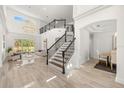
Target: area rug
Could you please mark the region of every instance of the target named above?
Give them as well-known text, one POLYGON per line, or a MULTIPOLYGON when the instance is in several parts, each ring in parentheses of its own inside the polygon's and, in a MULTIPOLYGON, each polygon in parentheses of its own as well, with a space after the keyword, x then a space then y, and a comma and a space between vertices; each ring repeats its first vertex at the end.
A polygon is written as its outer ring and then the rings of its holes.
POLYGON ((97 63, 94 67, 94 68, 105 71, 113 73, 116 73, 116 65, 113 65, 113 70, 111 70, 110 66, 106 66, 105 62, 101 62, 97 63))

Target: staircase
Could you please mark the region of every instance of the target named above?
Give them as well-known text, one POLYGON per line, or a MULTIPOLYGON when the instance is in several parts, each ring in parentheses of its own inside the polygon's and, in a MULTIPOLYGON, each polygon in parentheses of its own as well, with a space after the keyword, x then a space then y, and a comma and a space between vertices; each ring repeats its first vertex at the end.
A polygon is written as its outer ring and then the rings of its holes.
POLYGON ((74 52, 74 44, 75 38, 71 41, 66 42, 63 44, 62 45, 52 56, 51 58, 50 56, 50 58, 48 56, 49 56, 49 52, 48 52, 47 57, 48 58, 49 58, 48 60, 47 61, 47 66, 48 64, 48 63, 52 66, 60 71, 62 70, 62 73, 65 74, 65 69, 66 65, 70 59, 74 52))
MULTIPOLYGON (((60 69, 58 70, 61 70, 63 68, 63 55, 62 54, 64 50, 65 52, 65 50, 69 45, 71 42, 65 42, 57 51, 52 57, 48 60, 50 64, 54 65, 60 68, 62 68, 60 69)), ((65 59, 64 63, 66 64, 70 58, 70 57, 72 54, 74 50, 74 46, 72 46, 70 50, 71 51, 67 51, 69 52, 67 53, 65 58, 64 56, 64 61, 65 59)))
MULTIPOLYGON (((64 20, 65 21, 63 25, 64 28, 66 28, 65 34, 60 37, 52 46, 47 49, 47 65, 49 65, 55 68, 59 71, 62 71, 63 75, 64 74, 66 73, 65 69, 67 65, 67 64, 71 58, 72 54, 73 56, 74 50, 74 40, 75 42, 74 33, 74 27, 73 25, 69 25, 65 24, 67 22, 64 20)), ((39 31, 43 33, 44 32, 46 31, 39 31)), ((59 26, 54 26, 54 28, 57 27, 59 26)), ((50 30, 51 27, 49 27, 50 30)), ((63 21, 62 19, 61 21, 63 21)), ((50 26, 50 24, 48 25, 50 26)), ((54 21, 55 23, 55 20, 54 21)), ((59 21, 60 23, 60 20, 59 21)), ((46 26, 45 27, 46 29, 46 26)))

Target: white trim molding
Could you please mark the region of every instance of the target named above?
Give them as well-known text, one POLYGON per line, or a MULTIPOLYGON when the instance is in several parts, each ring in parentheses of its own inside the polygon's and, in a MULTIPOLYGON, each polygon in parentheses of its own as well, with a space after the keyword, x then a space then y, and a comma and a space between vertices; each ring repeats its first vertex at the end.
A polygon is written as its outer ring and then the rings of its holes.
POLYGON ((124 80, 116 77, 116 80, 115 81, 121 84, 124 84, 124 80))
POLYGON ((80 19, 90 15, 104 9, 107 8, 111 7, 113 5, 100 5, 96 7, 85 12, 77 16, 76 16, 72 18, 76 21, 80 19))
POLYGON ((25 33, 13 32, 9 31, 8 34, 10 33, 18 35, 25 35, 36 36, 40 36, 42 35, 38 33, 36 34, 29 33, 25 33))

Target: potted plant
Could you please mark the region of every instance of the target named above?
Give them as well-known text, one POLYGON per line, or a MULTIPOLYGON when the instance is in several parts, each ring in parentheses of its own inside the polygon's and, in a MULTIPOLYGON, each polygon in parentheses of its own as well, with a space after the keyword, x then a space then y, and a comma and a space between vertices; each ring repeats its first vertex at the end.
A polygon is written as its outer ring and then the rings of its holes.
POLYGON ((7 53, 9 53, 13 50, 12 49, 10 46, 7 50, 7 53))
POLYGON ((12 61, 11 56, 12 48, 10 47, 6 50, 8 54, 8 61, 12 61))

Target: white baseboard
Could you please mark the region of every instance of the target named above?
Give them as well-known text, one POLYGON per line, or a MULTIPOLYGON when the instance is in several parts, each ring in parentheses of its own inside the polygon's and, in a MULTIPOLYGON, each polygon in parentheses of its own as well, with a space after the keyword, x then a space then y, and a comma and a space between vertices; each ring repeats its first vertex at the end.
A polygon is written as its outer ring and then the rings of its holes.
POLYGON ((115 81, 121 84, 124 84, 124 79, 121 79, 116 77, 116 80, 115 81))

